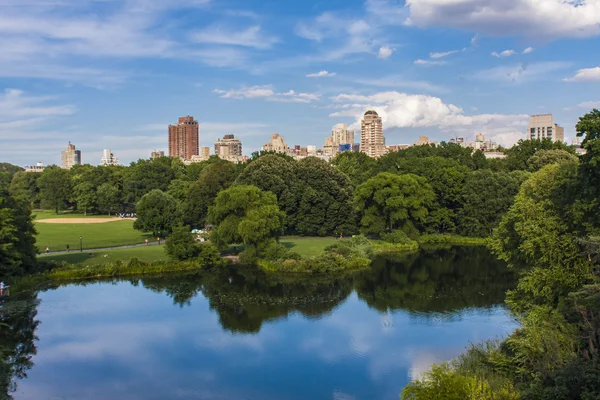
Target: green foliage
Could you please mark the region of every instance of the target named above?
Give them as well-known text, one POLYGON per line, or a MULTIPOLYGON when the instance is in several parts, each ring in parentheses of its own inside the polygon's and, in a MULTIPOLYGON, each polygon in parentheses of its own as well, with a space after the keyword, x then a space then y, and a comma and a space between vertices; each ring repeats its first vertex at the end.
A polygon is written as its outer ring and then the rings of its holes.
POLYGON ((35 246, 35 236, 36 232, 33 224, 30 206, 27 200, 22 198, 16 199, 9 194, 8 189, 8 185, 6 182, 0 186, 0 277, 5 276, 9 276, 22 275, 33 272, 37 266, 36 259, 37 250, 35 246))
POLYGON ((507 155, 506 161, 507 167, 511 170, 528 170, 528 160, 540 150, 562 150, 574 154, 574 149, 560 142, 556 142, 548 138, 543 139, 525 140, 521 140, 511 148, 505 151, 507 155))
POLYGON ((570 152, 563 150, 558 149, 552 150, 547 150, 543 149, 539 150, 527 160, 527 163, 529 170, 534 172, 539 170, 548 165, 559 163, 579 162, 578 157, 570 152))
POLYGON ((47 167, 40 175, 37 182, 42 207, 52 209, 58 214, 58 211, 65 209, 72 193, 72 186, 68 171, 57 167, 47 167))
POLYGON ((402 230, 394 230, 394 231, 381 235, 381 240, 388 243, 399 244, 408 244, 412 242, 411 240, 406 233, 402 230))
POLYGON ((198 248, 190 227, 182 225, 179 225, 173 228, 172 233, 166 243, 165 248, 165 252, 169 257, 171 259, 177 261, 184 261, 196 258, 198 254, 198 248))
POLYGON ((489 170, 478 170, 470 174, 467 178, 462 191, 462 200, 463 206, 459 216, 459 230, 461 234, 473 237, 489 237, 500 222, 501 218, 508 210, 513 203, 515 197, 524 179, 519 173, 493 172, 489 170))
POLYGON ((180 223, 181 219, 180 215, 179 206, 175 199, 171 196, 157 189, 143 196, 136 206, 137 218, 134 224, 134 229, 146 232, 151 232, 155 235, 160 234, 167 234, 171 232, 174 226, 180 223))
POLYGON ((281 235, 285 214, 278 209, 276 196, 269 192, 264 192, 254 186, 239 185, 222 191, 218 195, 213 206, 209 207, 209 221, 216 226, 211 233, 211 239, 218 247, 223 248, 230 244, 243 243, 257 248, 268 244, 270 240, 281 235))
POLYGON ((335 157, 330 163, 339 171, 347 176, 350 180, 353 186, 355 187, 363 183, 376 174, 376 169, 377 161, 369 157, 365 154, 361 152, 343 152, 335 157))
POLYGON ((28 202, 33 206, 39 202, 39 189, 37 184, 37 180, 40 174, 34 173, 27 173, 23 171, 19 171, 14 174, 10 184, 9 191, 12 197, 21 198, 28 202))
POLYGON ((214 204, 214 200, 219 192, 230 187, 236 177, 237 172, 233 164, 221 161, 212 163, 203 168, 196 181, 190 185, 183 203, 184 217, 184 222, 196 228, 203 228, 207 220, 209 207, 214 204))
POLYGON ((97 202, 98 208, 101 212, 109 214, 111 213, 115 213, 118 211, 119 203, 119 193, 118 189, 114 184, 110 183, 104 183, 98 187, 96 191, 97 195, 97 202))
POLYGON ((430 206, 434 200, 435 194, 425 178, 410 174, 400 175, 384 172, 370 179, 356 188, 354 198, 355 206, 360 218, 361 230, 365 233, 381 234, 395 229, 402 226, 407 222, 421 223, 425 221, 429 211, 430 206))

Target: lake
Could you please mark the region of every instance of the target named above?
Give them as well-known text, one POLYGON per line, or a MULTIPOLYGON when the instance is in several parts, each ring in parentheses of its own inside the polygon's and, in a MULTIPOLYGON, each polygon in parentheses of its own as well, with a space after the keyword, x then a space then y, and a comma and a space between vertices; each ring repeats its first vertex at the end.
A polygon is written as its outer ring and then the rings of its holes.
POLYGON ((0 399, 7 391, 15 400, 66 399, 176 399, 321 400, 396 399, 404 386, 436 362, 452 359, 464 351, 467 344, 506 335, 516 327, 503 305, 505 291, 515 285, 515 275, 482 248, 451 248, 414 254, 378 257, 369 271, 352 276, 334 278, 269 276, 248 267, 227 268, 217 272, 80 283, 11 294, 0 306, 0 345, 2 360, 0 399))

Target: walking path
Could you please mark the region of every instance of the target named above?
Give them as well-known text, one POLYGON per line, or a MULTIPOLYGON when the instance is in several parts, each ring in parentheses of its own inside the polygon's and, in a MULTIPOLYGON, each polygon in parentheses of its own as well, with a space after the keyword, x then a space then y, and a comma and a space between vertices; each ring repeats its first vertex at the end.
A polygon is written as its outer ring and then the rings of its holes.
MULTIPOLYGON (((81 252, 88 253, 92 253, 105 251, 122 249, 133 248, 148 246, 154 246, 158 245, 158 242, 153 241, 146 244, 144 243, 132 245, 128 245, 112 247, 103 248, 85 249, 81 252)), ((43 252, 39 254, 39 257, 42 257, 54 255, 61 255, 73 253, 80 253, 79 249, 72 248, 69 252, 65 251, 51 252, 47 253, 43 252)), ((160 245, 164 244, 166 242, 163 240, 161 240, 160 245)))

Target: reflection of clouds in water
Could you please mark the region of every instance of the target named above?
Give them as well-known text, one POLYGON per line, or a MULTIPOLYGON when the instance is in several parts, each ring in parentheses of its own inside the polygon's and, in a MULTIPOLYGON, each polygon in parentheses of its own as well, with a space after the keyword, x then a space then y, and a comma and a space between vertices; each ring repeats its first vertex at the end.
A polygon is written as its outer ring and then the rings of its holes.
POLYGON ((333 394, 333 400, 356 400, 356 397, 353 396, 349 394, 336 390, 335 390, 333 394))

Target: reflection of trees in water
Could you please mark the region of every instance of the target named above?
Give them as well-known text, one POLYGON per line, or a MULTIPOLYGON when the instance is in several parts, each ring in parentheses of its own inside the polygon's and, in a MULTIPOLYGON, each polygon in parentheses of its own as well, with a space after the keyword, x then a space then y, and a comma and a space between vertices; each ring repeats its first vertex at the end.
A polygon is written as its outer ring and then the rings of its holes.
POLYGON ((373 262, 371 270, 362 274, 360 279, 356 280, 356 289, 360 298, 367 302, 369 306, 381 311, 400 309, 418 312, 451 312, 470 307, 487 307, 503 303, 506 291, 514 286, 516 278, 514 272, 507 269, 504 263, 495 259, 486 249, 475 247, 455 248, 428 250, 413 254, 403 255, 388 255, 379 257, 373 262))
POLYGON ((26 378, 28 370, 33 367, 32 356, 36 354, 35 338, 35 331, 39 322, 35 320, 37 313, 36 307, 38 303, 37 296, 30 293, 26 295, 22 294, 17 296, 0 299, 0 395, 2 399, 11 399, 11 393, 16 390, 17 380, 26 378))
POLYGON ((279 319, 297 311, 308 317, 319 317, 331 311, 352 292, 352 277, 322 279, 317 277, 286 277, 270 275, 253 267, 226 267, 209 273, 192 274, 177 278, 144 278, 140 281, 150 290, 163 291, 173 298, 176 303, 182 306, 201 291, 209 301, 210 307, 218 313, 222 327, 233 332, 258 332, 264 322, 279 319))

